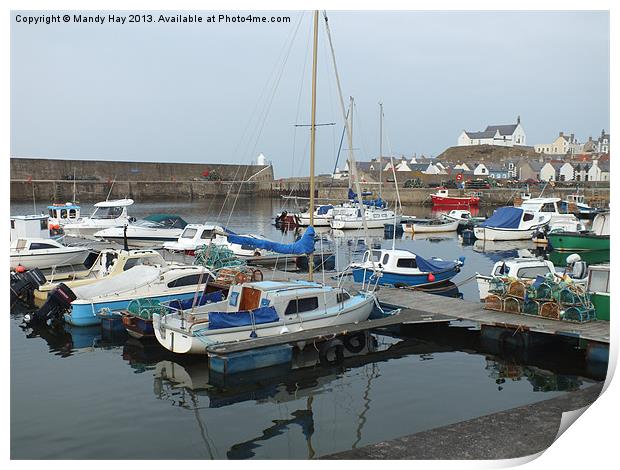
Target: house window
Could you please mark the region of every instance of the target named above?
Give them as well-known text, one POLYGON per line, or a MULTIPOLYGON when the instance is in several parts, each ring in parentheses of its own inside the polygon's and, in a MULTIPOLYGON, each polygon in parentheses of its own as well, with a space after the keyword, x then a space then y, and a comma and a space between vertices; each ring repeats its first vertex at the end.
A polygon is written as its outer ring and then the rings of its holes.
POLYGON ((285 311, 285 315, 289 315, 301 313, 310 311, 318 309, 318 297, 306 297, 308 298, 303 298, 291 300, 288 305, 285 311))

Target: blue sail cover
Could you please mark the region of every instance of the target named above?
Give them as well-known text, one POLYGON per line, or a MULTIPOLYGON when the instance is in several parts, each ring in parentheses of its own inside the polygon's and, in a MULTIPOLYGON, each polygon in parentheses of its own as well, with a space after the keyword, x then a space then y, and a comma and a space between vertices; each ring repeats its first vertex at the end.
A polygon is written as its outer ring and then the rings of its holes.
MULTIPOLYGON (((387 205, 381 198, 378 198, 373 200, 362 200, 362 203, 365 205, 374 207, 383 208, 387 205)), ((349 187, 348 199, 354 201, 352 202, 357 202, 357 194, 349 187)), ((372 192, 366 192, 362 191, 362 197, 372 195, 372 192)))
POLYGON ((242 311, 229 313, 227 312, 209 312, 209 320, 208 329, 211 330, 237 327, 268 323, 279 321, 279 317, 274 307, 263 307, 249 311, 242 311))
POLYGON ((480 224, 480 227, 514 229, 518 228, 523 214, 523 209, 514 207, 500 207, 495 211, 493 215, 484 222, 480 224))
POLYGON ((199 298, 196 304, 194 304, 194 300, 193 298, 182 300, 174 300, 169 303, 169 306, 174 309, 181 310, 185 310, 204 305, 208 303, 217 302, 222 301, 224 297, 222 291, 217 291, 206 294, 202 294, 199 298))
POLYGON ((444 271, 453 269, 459 264, 455 261, 446 261, 434 259, 426 259, 416 254, 416 261, 418 269, 423 272, 427 272, 432 273, 444 271))
POLYGON ((314 242, 315 232, 313 227, 309 226, 301 238, 295 242, 290 244, 284 244, 262 239, 237 235, 232 232, 228 231, 227 239, 231 243, 242 245, 246 245, 261 249, 283 254, 309 254, 314 252, 314 242))
POLYGON ((325 206, 320 206, 317 210, 317 215, 326 215, 329 210, 333 209, 333 206, 331 205, 323 205, 325 206))

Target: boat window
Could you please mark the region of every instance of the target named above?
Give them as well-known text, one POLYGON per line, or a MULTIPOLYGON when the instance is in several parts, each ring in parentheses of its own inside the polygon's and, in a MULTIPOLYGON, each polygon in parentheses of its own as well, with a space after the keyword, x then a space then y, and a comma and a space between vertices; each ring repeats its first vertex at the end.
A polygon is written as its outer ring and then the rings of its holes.
POLYGON ((346 292, 340 292, 338 293, 337 294, 337 303, 342 303, 350 299, 350 295, 346 292))
POLYGON ((40 220, 40 229, 42 230, 44 230, 48 229, 48 219, 46 218, 40 220))
POLYGON ((291 300, 288 305, 285 311, 285 315, 290 315, 314 310, 318 309, 318 297, 306 297, 308 298, 303 298, 291 300))
POLYGON ((55 246, 50 244, 42 243, 31 243, 29 249, 31 250, 48 249, 52 249, 59 248, 55 246))
POLYGON ((535 266, 519 268, 517 272, 517 278, 533 279, 539 276, 544 276, 550 273, 549 267, 545 265, 546 266, 535 266))
POLYGON ((417 268, 417 263, 415 258, 399 258, 397 262, 397 267, 410 268, 417 268))
POLYGON ((389 254, 386 253, 383 257, 382 263, 385 265, 388 263, 389 259, 389 254))
POLYGON ((76 218, 77 214, 77 213, 76 209, 70 209, 69 212, 69 218, 76 218))
POLYGON ((117 206, 115 207, 101 208, 97 208, 93 214, 92 213, 91 219, 114 219, 119 217, 122 215, 123 209, 117 206))
POLYGON ((207 283, 208 279, 208 273, 204 273, 202 274, 194 274, 181 277, 174 280, 168 283, 167 286, 170 288, 188 286, 207 283))
POLYGON ((524 222, 533 220, 534 219, 534 215, 530 213, 525 212, 523 215, 523 220, 524 222))
POLYGON ((554 204, 552 203, 547 203, 543 204, 540 211, 543 212, 556 212, 556 209, 554 204))
POLYGON ((49 216, 53 218, 55 218, 55 210, 53 209, 49 209, 49 216))
POLYGON ((60 218, 67 218, 67 211, 66 209, 62 209, 61 211, 60 218))
POLYGON ((373 249, 372 254, 372 261, 377 262, 379 261, 381 256, 381 252, 379 251, 374 251, 373 249))
POLYGON ((590 292, 600 292, 609 293, 609 271, 591 270, 590 272, 589 287, 590 292))
POLYGON ((11 219, 11 229, 15 229, 15 220, 13 219, 11 219))
POLYGON ((123 271, 126 271, 140 264, 140 258, 132 258, 127 260, 123 268, 123 271))
POLYGON ((213 230, 205 229, 202 233, 200 238, 203 239, 213 239, 214 237, 214 232, 213 230))
POLYGON ((188 228, 182 233, 181 238, 183 238, 192 239, 196 234, 197 233, 197 229, 193 228, 188 228))

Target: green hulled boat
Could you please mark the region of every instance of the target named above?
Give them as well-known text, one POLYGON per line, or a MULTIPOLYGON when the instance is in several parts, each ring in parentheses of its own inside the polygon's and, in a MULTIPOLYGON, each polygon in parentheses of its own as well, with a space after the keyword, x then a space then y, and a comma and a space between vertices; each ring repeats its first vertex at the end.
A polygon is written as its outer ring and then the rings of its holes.
POLYGON ((588 266, 603 263, 608 263, 610 260, 610 250, 594 250, 590 251, 582 251, 578 252, 562 251, 550 251, 548 254, 548 258, 555 266, 566 267, 566 258, 572 254, 575 253, 579 255, 582 261, 586 262, 588 266))
POLYGON ((610 212, 605 212, 597 215, 592 224, 592 230, 587 232, 550 232, 547 236, 550 246, 556 251, 572 252, 593 251, 609 251, 610 247, 610 212))
POLYGON ((590 269, 587 284, 588 292, 595 309, 597 320, 610 320, 610 308, 609 275, 609 265, 601 265, 599 266, 591 266, 590 269))

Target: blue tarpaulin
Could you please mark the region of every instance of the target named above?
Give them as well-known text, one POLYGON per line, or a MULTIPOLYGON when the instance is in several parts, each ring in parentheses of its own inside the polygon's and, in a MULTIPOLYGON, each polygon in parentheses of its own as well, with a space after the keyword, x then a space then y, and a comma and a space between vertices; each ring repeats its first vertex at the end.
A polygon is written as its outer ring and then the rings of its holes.
POLYGON ((299 240, 290 244, 285 244, 274 242, 269 240, 261 239, 245 236, 240 236, 228 231, 227 239, 231 243, 263 249, 283 254, 309 254, 314 252, 314 242, 315 233, 314 228, 310 226, 299 240))
POLYGON ((211 330, 237 327, 275 322, 279 321, 279 317, 274 307, 262 307, 249 311, 244 311, 228 313, 229 312, 209 312, 209 322, 208 329, 211 330))
POLYGON ((423 258, 419 255, 416 255, 416 261, 418 269, 423 272, 438 272, 453 269, 457 266, 458 263, 454 261, 446 261, 434 259, 427 259, 423 258))
POLYGON ((523 209, 514 207, 500 207, 495 211, 493 215, 484 222, 479 225, 482 227, 514 229, 518 228, 523 214, 523 209))
POLYGON ((195 306, 201 306, 209 303, 222 301, 224 297, 222 291, 216 291, 206 294, 202 294, 199 298, 196 304, 194 306, 194 300, 193 298, 182 300, 175 300, 170 302, 169 305, 171 308, 179 310, 185 310, 190 309, 195 306))
MULTIPOLYGON (((380 198, 370 200, 362 200, 362 203, 367 206, 377 207, 378 208, 382 208, 386 207, 386 203, 380 198)), ((353 192, 351 188, 349 188, 348 198, 354 202, 357 202, 357 193, 353 192)), ((362 197, 372 195, 372 192, 362 192, 362 197)))

